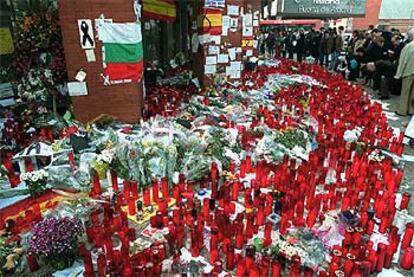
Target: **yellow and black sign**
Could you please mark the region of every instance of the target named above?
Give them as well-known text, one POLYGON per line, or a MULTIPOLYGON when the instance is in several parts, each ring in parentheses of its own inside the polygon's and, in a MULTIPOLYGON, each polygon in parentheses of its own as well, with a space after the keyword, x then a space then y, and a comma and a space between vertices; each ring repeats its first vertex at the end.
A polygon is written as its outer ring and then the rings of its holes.
POLYGON ((13 40, 11 34, 10 29, 6 27, 1 27, 0 30, 0 55, 10 54, 14 52, 13 40))

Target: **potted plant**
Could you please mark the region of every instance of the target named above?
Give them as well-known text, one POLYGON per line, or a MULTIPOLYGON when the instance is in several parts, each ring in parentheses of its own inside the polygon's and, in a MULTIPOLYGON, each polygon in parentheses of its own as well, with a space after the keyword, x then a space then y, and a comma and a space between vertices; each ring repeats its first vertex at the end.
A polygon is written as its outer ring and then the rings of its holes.
POLYGON ((82 225, 80 220, 76 218, 65 217, 59 218, 51 217, 53 218, 47 218, 37 223, 32 230, 32 235, 29 240, 29 253, 34 254, 43 265, 47 266, 56 271, 64 269, 71 266, 75 261, 77 250, 77 241, 82 231, 82 225))

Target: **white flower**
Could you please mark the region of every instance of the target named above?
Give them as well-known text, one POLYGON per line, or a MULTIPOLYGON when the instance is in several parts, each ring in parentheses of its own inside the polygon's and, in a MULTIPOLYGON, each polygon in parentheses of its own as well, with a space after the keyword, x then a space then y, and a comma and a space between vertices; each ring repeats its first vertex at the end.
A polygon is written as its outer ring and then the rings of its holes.
POLYGON ((28 180, 27 179, 27 174, 26 173, 22 173, 21 175, 20 173, 20 179, 24 181, 28 180))
POLYGON ((37 175, 33 175, 31 179, 32 179, 33 182, 37 182, 39 180, 39 176, 37 175))

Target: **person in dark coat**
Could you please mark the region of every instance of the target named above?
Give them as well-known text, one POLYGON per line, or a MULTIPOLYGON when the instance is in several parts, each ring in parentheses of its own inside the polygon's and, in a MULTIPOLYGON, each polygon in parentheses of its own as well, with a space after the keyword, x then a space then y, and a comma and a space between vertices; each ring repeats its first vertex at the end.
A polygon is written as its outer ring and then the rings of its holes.
POLYGON ((328 31, 325 31, 324 35, 323 33, 323 38, 321 39, 320 44, 319 50, 320 56, 319 61, 320 59, 320 64, 325 66, 326 67, 327 67, 329 62, 329 58, 332 48, 332 39, 328 31))
POLYGON ((320 56, 320 51, 319 53, 320 44, 322 39, 322 35, 318 30, 314 35, 311 42, 311 56, 315 59, 316 63, 318 63, 320 56))
POLYGON ((266 43, 267 51, 271 58, 275 57, 274 56, 275 42, 275 37, 273 32, 269 32, 269 33, 266 39, 266 43))
POLYGON ((299 32, 297 39, 296 48, 297 56, 297 60, 298 62, 302 62, 303 59, 305 54, 305 35, 303 30, 302 28, 299 32))
POLYGON ((293 59, 294 52, 293 39, 294 41, 293 35, 291 31, 289 31, 286 36, 284 40, 284 44, 286 53, 286 58, 293 59))
POLYGON ((304 57, 307 57, 311 55, 311 50, 313 37, 315 36, 315 32, 313 29, 305 35, 305 44, 304 57))
POLYGON ((387 51, 385 50, 384 45, 385 39, 381 36, 374 36, 372 43, 370 45, 367 50, 367 61, 370 62, 374 62, 379 60, 386 59, 387 55, 387 51))

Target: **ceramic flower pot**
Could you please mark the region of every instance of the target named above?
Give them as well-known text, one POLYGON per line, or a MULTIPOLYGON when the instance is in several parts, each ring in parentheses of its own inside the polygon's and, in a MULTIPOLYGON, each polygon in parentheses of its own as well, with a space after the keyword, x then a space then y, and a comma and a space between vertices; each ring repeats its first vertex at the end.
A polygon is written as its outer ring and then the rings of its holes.
POLYGON ((48 267, 52 269, 54 271, 60 271, 72 266, 75 260, 76 256, 76 252, 75 251, 71 251, 69 252, 58 254, 54 254, 47 257, 42 258, 42 262, 48 267))

